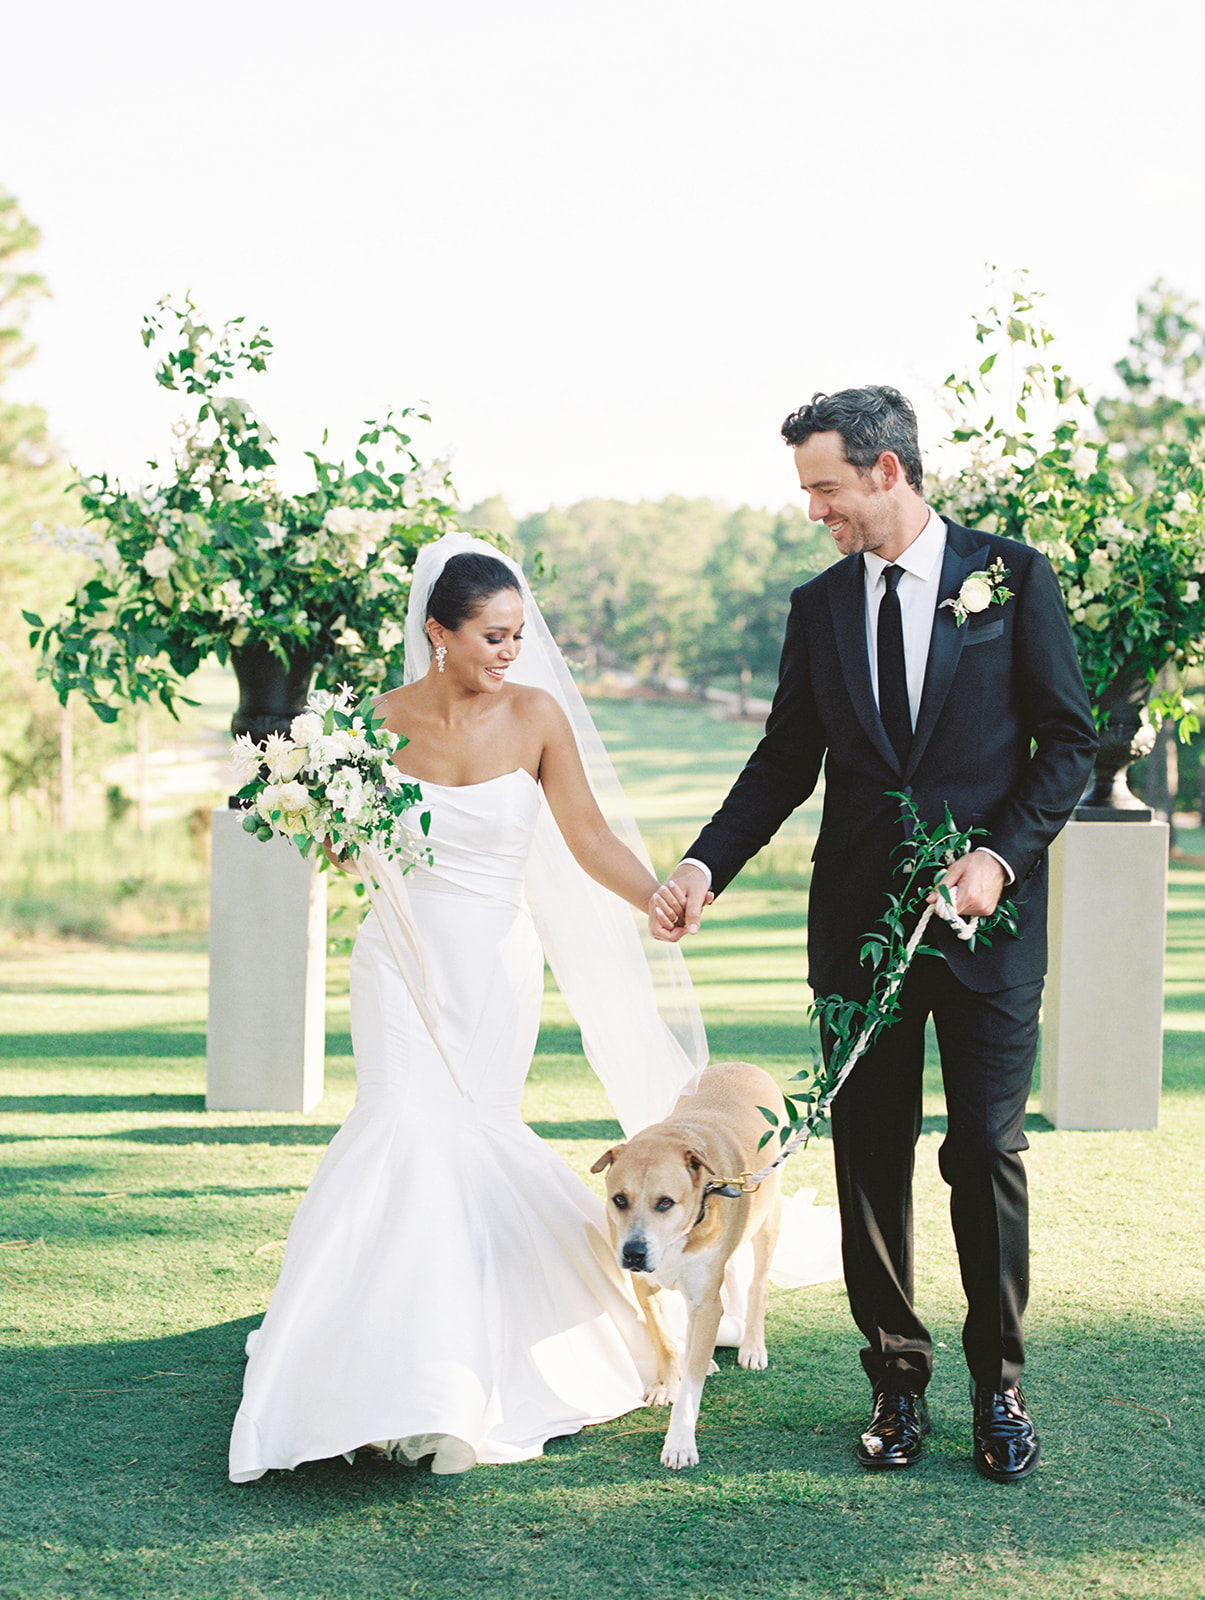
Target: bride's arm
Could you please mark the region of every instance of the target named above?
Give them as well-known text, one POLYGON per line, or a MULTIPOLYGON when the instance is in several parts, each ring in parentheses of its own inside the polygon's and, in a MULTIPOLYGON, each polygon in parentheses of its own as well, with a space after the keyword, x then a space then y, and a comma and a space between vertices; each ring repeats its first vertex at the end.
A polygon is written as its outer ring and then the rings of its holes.
POLYGON ((590 788, 571 727, 561 708, 550 696, 540 695, 538 709, 544 737, 538 777, 557 824, 577 862, 592 878, 642 912, 647 910, 658 882, 632 852, 608 827, 590 788))

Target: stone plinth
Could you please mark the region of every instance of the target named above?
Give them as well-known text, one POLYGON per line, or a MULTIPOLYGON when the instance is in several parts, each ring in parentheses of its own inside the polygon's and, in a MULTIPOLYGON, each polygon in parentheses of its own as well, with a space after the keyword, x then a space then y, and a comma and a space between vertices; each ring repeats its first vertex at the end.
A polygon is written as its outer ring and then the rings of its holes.
POLYGON ((1050 969, 1045 992, 1041 1078, 1041 1112, 1057 1129, 1151 1129, 1157 1127, 1161 1085, 1168 844, 1168 826, 1161 822, 1071 822, 1052 846, 1049 919, 1050 969))
POLYGON ((325 1021, 326 877, 282 838, 262 843, 242 829, 243 812, 221 808, 213 811, 209 949, 210 955, 206 1105, 208 1109, 309 1112, 323 1094, 325 1021))

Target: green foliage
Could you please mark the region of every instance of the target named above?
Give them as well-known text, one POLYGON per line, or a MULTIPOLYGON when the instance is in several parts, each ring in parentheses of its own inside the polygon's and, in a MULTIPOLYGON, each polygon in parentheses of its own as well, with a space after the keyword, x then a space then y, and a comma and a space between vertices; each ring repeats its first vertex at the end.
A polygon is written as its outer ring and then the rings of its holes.
MULTIPOLYGON (((44 527, 78 521, 79 506, 69 490, 71 476, 60 461, 41 408, 7 401, 0 393, 0 751, 0 795, 33 801, 36 808, 48 814, 60 782, 60 711, 49 689, 37 681, 37 657, 28 644, 24 613, 57 604, 85 574, 88 563, 54 550, 39 534, 44 527)), ((0 383, 33 354, 24 337, 24 324, 32 300, 47 293, 46 283, 28 262, 39 241, 38 229, 23 215, 14 197, 0 188, 0 383)), ((76 740, 77 766, 94 770, 112 750, 112 738, 76 740)))
POLYGON ((144 323, 143 342, 169 341, 155 378, 196 403, 192 419, 176 423, 173 460, 151 487, 128 491, 103 472, 82 479, 79 498, 92 528, 63 541, 95 560, 95 569, 56 623, 32 617, 33 637, 60 699, 78 688, 101 718, 113 718, 120 704, 156 698, 171 710, 185 680, 211 651, 223 662, 232 647, 266 642, 280 658, 308 656, 329 688, 344 680, 380 685, 400 678, 402 635, 400 621, 417 548, 455 525, 447 467, 422 465, 406 428, 427 416, 408 408, 365 426, 351 466, 310 453, 315 486, 304 494, 282 495, 274 480, 273 436, 246 402, 223 391, 239 373, 262 372, 272 348, 264 328, 248 336, 240 318, 215 331, 201 321, 190 299, 180 308, 165 300, 144 323))
MULTIPOLYGON (((829 1041, 827 1062, 818 1050, 811 1064, 793 1078, 804 1087, 786 1102, 790 1121, 779 1129, 780 1144, 805 1129, 807 1136, 820 1132, 832 1101, 848 1073, 881 1032, 898 1020, 903 982, 914 955, 936 952, 916 942, 929 895, 936 889, 947 905, 954 904, 949 890, 939 881, 954 862, 974 848, 974 837, 985 829, 957 829, 947 807, 944 824, 927 829, 910 797, 902 793, 892 796, 900 801, 905 837, 897 849, 897 870, 879 932, 869 932, 861 947, 860 961, 874 973, 870 996, 865 1002, 851 1001, 839 995, 815 996, 809 1010, 829 1041)), ((992 916, 980 919, 975 934, 966 942, 972 952, 978 941, 990 946, 993 933, 1001 928, 1015 936, 1015 915, 1008 899, 1001 900, 992 916)))
MULTIPOLYGON (((1053 336, 1036 315, 1036 295, 1014 288, 1003 309, 994 305, 976 324, 976 340, 988 350, 975 373, 947 379, 946 387, 962 420, 951 435, 963 448, 963 467, 934 488, 939 504, 967 525, 1027 541, 1050 557, 1063 591, 1087 688, 1098 715, 1115 684, 1154 679, 1164 669, 1179 677, 1205 659, 1205 436, 1152 444, 1147 452, 1148 484, 1140 495, 1123 474, 1107 442, 1089 435, 1091 416, 1083 391, 1045 354, 1053 336), (1011 374, 1011 393, 994 394, 989 376, 1006 372, 1011 374)), ((1194 711, 1178 687, 1152 701, 1154 715, 1174 718, 1185 738, 1198 725, 1194 711)))
POLYGON ((1199 439, 1205 429, 1205 330, 1201 325, 1199 304, 1172 288, 1160 277, 1138 301, 1136 334, 1130 341, 1131 352, 1114 366, 1124 386, 1125 396, 1101 399, 1094 412, 1105 438, 1121 448, 1121 465, 1130 479, 1144 489, 1151 485, 1158 471, 1155 458, 1159 445, 1199 439))
POLYGON ((40 242, 40 231, 22 212, 15 196, 0 186, 0 385, 10 372, 30 359, 33 351, 24 338, 24 325, 32 300, 49 292, 44 279, 28 263, 40 242))

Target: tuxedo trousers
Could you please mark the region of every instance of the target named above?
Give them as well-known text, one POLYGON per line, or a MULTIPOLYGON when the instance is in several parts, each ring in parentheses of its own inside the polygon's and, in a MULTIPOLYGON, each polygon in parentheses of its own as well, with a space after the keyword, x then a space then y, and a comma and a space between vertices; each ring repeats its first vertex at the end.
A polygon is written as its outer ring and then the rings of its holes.
POLYGON ((857 1062, 830 1108, 847 1290, 854 1319, 867 1342, 861 1360, 872 1382, 923 1389, 931 1376, 934 1345, 914 1307, 913 1186, 916 1144, 922 1129, 922 1085, 926 1022, 933 1017, 948 1113, 938 1166, 950 1190, 951 1219, 967 1306, 962 1342, 973 1381, 994 1390, 1017 1383, 1024 1359, 1022 1323, 1029 1287, 1028 1198, 1021 1152, 1028 1147, 1023 1127, 1037 1049, 1042 980, 992 994, 975 993, 960 982, 939 955, 916 956, 901 990, 901 1015, 857 1062))

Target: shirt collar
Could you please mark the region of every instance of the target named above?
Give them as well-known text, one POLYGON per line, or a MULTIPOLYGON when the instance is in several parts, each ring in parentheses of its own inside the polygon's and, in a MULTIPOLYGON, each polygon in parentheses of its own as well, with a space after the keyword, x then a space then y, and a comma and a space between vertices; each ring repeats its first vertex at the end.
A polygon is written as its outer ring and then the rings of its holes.
MULTIPOLYGON (((925 582, 930 581, 944 553, 945 539, 945 523, 931 508, 927 508, 927 519, 921 531, 894 564, 925 582)), ((885 567, 890 564, 877 554, 864 551, 863 558, 870 587, 876 587, 885 567)))

